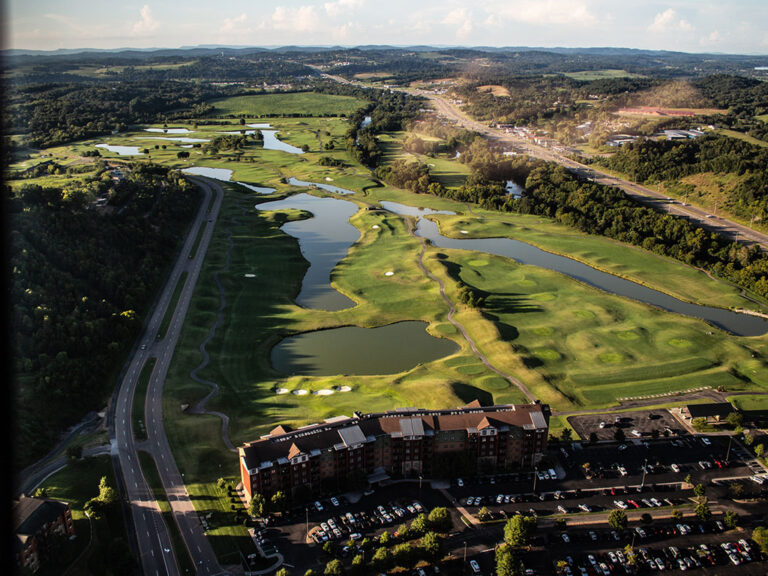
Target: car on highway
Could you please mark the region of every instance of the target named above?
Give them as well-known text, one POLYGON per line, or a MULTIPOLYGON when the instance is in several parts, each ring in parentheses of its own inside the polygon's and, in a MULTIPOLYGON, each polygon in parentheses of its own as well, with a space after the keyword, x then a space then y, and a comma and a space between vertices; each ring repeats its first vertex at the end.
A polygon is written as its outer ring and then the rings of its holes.
POLYGON ((140 347, 141 350, 145 350, 147 349, 147 345, 146 344, 142 344, 140 347))

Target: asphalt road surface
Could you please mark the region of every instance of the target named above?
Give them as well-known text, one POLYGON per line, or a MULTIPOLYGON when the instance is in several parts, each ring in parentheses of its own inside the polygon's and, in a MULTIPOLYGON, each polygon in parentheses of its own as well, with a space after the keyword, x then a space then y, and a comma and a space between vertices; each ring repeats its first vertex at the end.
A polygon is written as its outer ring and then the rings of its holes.
POLYGON ((445 98, 427 91, 415 90, 415 93, 430 100, 440 115, 450 118, 465 128, 482 134, 490 139, 513 144, 532 157, 554 162, 562 165, 579 175, 601 184, 619 187, 628 195, 646 204, 675 215, 687 218, 703 228, 718 232, 735 240, 750 244, 755 243, 760 245, 763 250, 768 250, 768 235, 756 231, 746 226, 709 214, 706 210, 690 205, 684 205, 677 201, 669 202, 666 195, 629 181, 606 174, 593 167, 584 165, 547 148, 534 144, 516 136, 471 119, 445 98))
POLYGON ((186 491, 182 477, 176 465, 164 430, 162 418, 162 391, 165 378, 212 234, 224 194, 218 183, 202 178, 189 178, 204 190, 205 196, 167 283, 156 303, 139 346, 129 364, 119 390, 113 411, 114 430, 111 436, 113 454, 117 455, 122 473, 124 496, 128 500, 142 568, 145 576, 176 576, 179 571, 169 533, 157 503, 142 473, 132 429, 132 407, 136 385, 145 362, 152 357, 157 359, 148 386, 145 409, 145 423, 148 440, 141 443, 141 448, 153 456, 158 468, 165 492, 181 534, 198 574, 209 575, 226 573, 219 564, 186 491), (166 310, 170 304, 179 278, 185 270, 187 277, 165 337, 157 338, 166 310), (201 225, 204 229, 196 255, 189 257, 201 225), (215 200, 209 214, 207 210, 212 194, 215 200))

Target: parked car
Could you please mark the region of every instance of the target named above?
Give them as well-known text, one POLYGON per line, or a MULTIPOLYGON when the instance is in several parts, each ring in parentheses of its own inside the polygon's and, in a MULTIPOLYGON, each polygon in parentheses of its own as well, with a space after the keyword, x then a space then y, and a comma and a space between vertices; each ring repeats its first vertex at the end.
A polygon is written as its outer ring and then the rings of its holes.
POLYGON ((479 565, 476 560, 472 559, 474 560, 470 560, 470 566, 474 574, 480 574, 480 569, 479 565))

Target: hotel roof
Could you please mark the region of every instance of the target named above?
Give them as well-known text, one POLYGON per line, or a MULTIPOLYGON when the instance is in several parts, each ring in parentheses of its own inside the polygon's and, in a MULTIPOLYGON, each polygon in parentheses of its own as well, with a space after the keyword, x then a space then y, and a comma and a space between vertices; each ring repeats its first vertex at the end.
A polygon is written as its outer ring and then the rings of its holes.
POLYGON ((335 417, 318 424, 311 424, 292 431, 286 426, 279 426, 267 435, 256 441, 246 444, 239 450, 249 470, 270 466, 273 461, 291 459, 300 454, 311 454, 326 450, 349 448, 375 441, 376 437, 387 435, 393 438, 405 438, 431 436, 438 432, 463 430, 472 433, 491 427, 501 430, 514 426, 526 430, 547 429, 548 407, 541 404, 482 406, 476 401, 469 405, 451 410, 429 410, 414 408, 402 408, 382 413, 362 414, 356 413, 354 418, 346 417, 335 417))

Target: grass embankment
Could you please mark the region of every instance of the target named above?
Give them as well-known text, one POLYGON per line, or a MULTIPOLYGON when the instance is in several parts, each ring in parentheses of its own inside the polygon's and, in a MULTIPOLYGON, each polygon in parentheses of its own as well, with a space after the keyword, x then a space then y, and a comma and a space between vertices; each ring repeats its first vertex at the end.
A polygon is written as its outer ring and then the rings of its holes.
POLYGON ((67 466, 44 481, 40 486, 47 491, 49 498, 66 501, 70 506, 77 538, 73 541, 68 541, 57 554, 57 558, 62 564, 57 566, 52 563, 40 570, 38 574, 45 576, 63 573, 69 564, 69 576, 77 576, 96 573, 108 563, 110 544, 117 539, 125 539, 122 515, 122 508, 117 504, 108 516, 92 521, 93 532, 89 520, 83 512, 85 502, 99 495, 99 482, 102 477, 106 477, 109 486, 116 487, 111 459, 107 455, 88 458, 80 461, 69 461, 67 466))
POLYGON ((149 358, 143 367, 136 385, 132 407, 132 417, 134 438, 139 441, 147 439, 146 429, 144 419, 145 414, 146 394, 150 378, 156 362, 156 358, 149 358))
POLYGON ((184 542, 168 501, 153 456, 143 451, 139 451, 139 459, 144 477, 160 509, 171 539, 175 558, 179 569, 182 574, 195 574, 195 567, 184 542))
POLYGON ((737 395, 728 397, 727 400, 732 403, 734 407, 741 411, 768 411, 768 395, 737 395))

